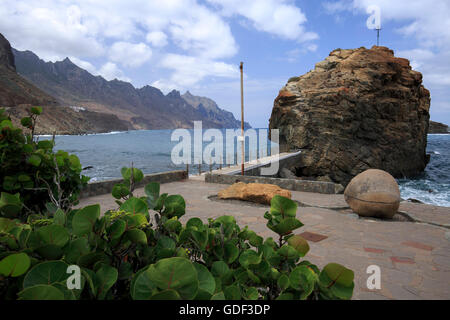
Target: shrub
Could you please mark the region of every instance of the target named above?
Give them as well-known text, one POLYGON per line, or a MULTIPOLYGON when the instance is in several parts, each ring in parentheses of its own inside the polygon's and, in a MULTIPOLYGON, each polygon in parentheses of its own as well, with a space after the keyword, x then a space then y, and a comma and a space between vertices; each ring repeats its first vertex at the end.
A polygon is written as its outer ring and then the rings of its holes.
MULTIPOLYGON (((160 194, 159 183, 149 183, 145 188, 145 197, 135 197, 128 194, 120 198, 127 198, 119 202, 120 207, 101 214, 100 205, 92 205, 65 213, 59 209, 49 218, 45 216, 36 216, 26 221, 4 217, 0 218, 0 277, 4 277, 0 285, 0 299, 128 299, 142 300, 151 299, 195 299, 199 300, 220 299, 350 299, 353 291, 353 271, 334 263, 327 264, 322 270, 307 260, 301 260, 309 250, 308 241, 292 233, 303 224, 296 218, 297 204, 291 200, 277 195, 272 199, 270 211, 265 214, 268 228, 278 234, 277 242, 271 238, 264 239, 246 227, 240 229, 233 216, 224 216, 204 222, 198 218, 190 218, 184 226, 179 220, 185 213, 185 200, 179 195, 160 194), (66 284, 69 275, 66 271, 70 265, 78 265, 81 271, 80 289, 69 290, 66 284)), ((138 169, 125 169, 121 170, 126 178, 140 180, 142 175, 138 169)), ((125 181, 123 186, 131 186, 125 181)))
POLYGON ((43 110, 39 107, 31 107, 29 116, 22 118, 21 123, 27 129, 28 133, 24 134, 23 130, 14 126, 9 118, 4 114, 4 110, 0 108, 0 155, 1 159, 0 174, 0 190, 2 194, 0 202, 0 209, 4 215, 9 216, 15 211, 14 206, 11 206, 10 201, 15 203, 20 195, 20 207, 23 208, 22 213, 26 215, 45 210, 46 203, 51 202, 54 207, 65 210, 76 204, 80 190, 86 185, 89 178, 81 174, 82 168, 78 157, 63 151, 53 152, 54 140, 47 140, 37 141, 33 135, 37 117, 43 110), (9 207, 13 212, 5 212, 5 205, 9 207), (8 196, 2 193, 14 194, 14 196, 8 196))

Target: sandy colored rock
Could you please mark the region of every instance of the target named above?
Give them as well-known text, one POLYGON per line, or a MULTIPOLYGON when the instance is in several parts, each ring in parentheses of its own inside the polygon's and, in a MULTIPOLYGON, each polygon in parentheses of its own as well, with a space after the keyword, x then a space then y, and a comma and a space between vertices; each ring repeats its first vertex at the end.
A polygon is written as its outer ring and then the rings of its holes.
POLYGON ((398 210, 401 198, 399 188, 395 179, 388 173, 382 170, 374 169, 369 169, 353 178, 347 186, 344 192, 345 199, 353 211, 359 215, 367 217, 392 218, 398 210))
POLYGON ((266 184, 252 183, 247 184, 240 182, 238 182, 225 189, 218 192, 218 197, 221 199, 235 199, 254 202, 264 204, 270 204, 271 199, 276 195, 285 196, 283 197, 291 198, 291 191, 283 189, 278 186, 270 184, 266 184))
POLYGON ((375 168, 385 170, 395 177, 411 176, 423 171, 429 160, 426 151, 430 101, 430 93, 422 84, 422 73, 412 70, 408 60, 396 57, 393 51, 385 47, 375 46, 370 49, 362 48, 345 50, 339 49, 333 50, 326 59, 316 64, 315 69, 299 77, 292 77, 281 90, 274 103, 269 125, 270 129, 279 129, 280 150, 284 151, 301 149, 302 153, 295 170, 298 175, 306 177, 328 177, 333 181, 346 186, 353 177, 367 169, 375 168))

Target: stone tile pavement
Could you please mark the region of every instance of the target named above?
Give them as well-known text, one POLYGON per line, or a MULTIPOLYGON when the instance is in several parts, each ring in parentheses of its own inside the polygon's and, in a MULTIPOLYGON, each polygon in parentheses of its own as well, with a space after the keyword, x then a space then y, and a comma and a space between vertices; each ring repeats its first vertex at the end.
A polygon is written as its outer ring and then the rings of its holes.
MULTIPOLYGON (((450 228, 444 227, 450 225, 450 208, 438 207, 420 204, 401 203, 400 211, 422 222, 392 221, 385 221, 373 219, 362 219, 346 210, 347 205, 342 195, 327 195, 292 191, 292 198, 302 204, 298 209, 297 216, 305 225, 295 233, 307 232, 311 249, 305 258, 321 267, 330 262, 337 262, 355 271, 355 280, 354 299, 450 299, 450 228), (370 275, 366 273, 369 265, 378 265, 381 271, 381 289, 368 290, 366 281, 370 275)), ((226 214, 234 216, 240 225, 245 225, 264 237, 277 236, 265 226, 264 212, 269 208, 238 201, 215 201, 208 198, 228 185, 209 184, 199 180, 190 179, 179 182, 173 182, 161 185, 161 192, 172 194, 181 194, 186 200, 187 212, 181 221, 186 222, 190 217, 197 216, 205 220, 226 214)), ((100 203, 103 211, 117 207, 111 195, 107 194, 81 200, 80 207, 95 203, 100 203)), ((135 191, 139 197, 145 193, 142 188, 135 191)))

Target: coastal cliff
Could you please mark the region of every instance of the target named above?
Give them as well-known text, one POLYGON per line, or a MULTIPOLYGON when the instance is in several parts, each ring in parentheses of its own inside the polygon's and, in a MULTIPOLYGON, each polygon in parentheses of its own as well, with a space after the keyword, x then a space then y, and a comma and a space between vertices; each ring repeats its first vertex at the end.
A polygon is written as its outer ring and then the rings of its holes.
POLYGON ((20 51, 13 49, 18 73, 45 92, 56 98, 61 105, 81 107, 87 110, 114 115, 126 124, 131 129, 160 129, 193 128, 193 121, 203 121, 203 128, 240 128, 240 121, 236 120, 231 112, 219 108, 213 100, 207 98, 195 96, 189 93, 181 95, 179 91, 173 90, 166 95, 157 88, 147 85, 141 88, 136 88, 130 83, 116 79, 109 81, 100 76, 95 76, 73 63, 69 58, 55 62, 46 62, 40 59, 37 55, 30 51, 20 51))
POLYGON ((429 160, 426 150, 429 121, 430 93, 422 84, 422 73, 412 70, 408 60, 395 57, 393 51, 385 47, 375 46, 370 49, 364 48, 332 51, 326 59, 316 64, 315 69, 302 76, 291 78, 275 99, 269 126, 280 131, 280 150, 303 149, 302 156, 295 169, 297 175, 302 176, 315 177, 320 180, 332 181, 346 185, 352 177, 369 168, 383 169, 396 177, 412 176, 423 171, 429 160))
POLYGON ((449 128, 448 125, 439 122, 431 121, 429 123, 429 128, 428 133, 437 134, 450 134, 449 128))

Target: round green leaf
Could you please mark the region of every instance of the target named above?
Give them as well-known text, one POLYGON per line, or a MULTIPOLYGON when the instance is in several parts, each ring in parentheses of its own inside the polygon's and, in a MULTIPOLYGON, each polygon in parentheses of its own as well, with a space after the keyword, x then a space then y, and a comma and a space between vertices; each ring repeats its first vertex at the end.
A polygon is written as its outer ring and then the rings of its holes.
POLYGON ((37 264, 33 267, 26 275, 23 282, 23 287, 26 288, 38 285, 50 285, 57 282, 65 281, 68 277, 67 271, 68 265, 62 261, 48 261, 37 264))
POLYGON ((97 205, 93 205, 87 206, 76 212, 73 217, 72 222, 72 228, 75 235, 81 236, 92 232, 95 224, 100 215, 100 205, 96 204, 97 205))
POLYGON ((165 206, 163 213, 165 215, 169 218, 176 216, 179 218, 185 214, 185 208, 186 206, 184 198, 180 195, 169 195, 164 201, 164 208, 165 206))
POLYGON ((196 269, 190 261, 184 258, 175 257, 160 260, 155 264, 151 265, 147 271, 150 279, 159 289, 164 290, 172 289, 178 292, 182 299, 192 299, 196 296, 199 284, 196 269))
POLYGON ((110 238, 112 239, 116 239, 118 238, 125 232, 126 228, 127 225, 125 221, 121 219, 117 219, 119 220, 114 221, 114 223, 109 227, 107 231, 110 238))
POLYGON ((152 297, 156 290, 155 284, 150 280, 149 275, 146 271, 149 269, 146 267, 137 272, 134 276, 131 282, 130 288, 130 292, 131 296, 134 300, 148 300, 152 297))
POLYGON ((181 300, 181 298, 177 291, 170 289, 166 290, 164 290, 155 294, 150 297, 150 300, 181 300))
POLYGON ((267 225, 268 227, 275 232, 280 235, 285 235, 290 233, 294 230, 304 225, 297 219, 295 218, 284 218, 277 224, 272 224, 270 220, 268 224, 267 225))
POLYGON ((270 213, 276 215, 281 215, 283 219, 289 217, 293 219, 296 215, 297 207, 297 203, 292 200, 285 197, 279 195, 275 195, 271 200, 271 208, 270 213))
POLYGON ((106 265, 105 265, 96 272, 95 277, 94 283, 97 293, 97 299, 103 300, 111 287, 115 284, 118 278, 118 272, 116 268, 106 265))
POLYGON ((69 240, 69 233, 66 228, 56 224, 51 224, 53 225, 50 225, 39 228, 37 232, 40 239, 44 244, 51 244, 55 245, 59 247, 63 247, 69 240))
POLYGON ((230 241, 229 241, 225 243, 224 248, 224 257, 225 261, 229 264, 233 263, 238 257, 239 255, 239 251, 238 247, 230 241))
POLYGON ((12 254, 4 258, 0 262, 0 274, 9 277, 16 277, 20 276, 26 272, 30 266, 31 261, 27 254, 23 253, 15 253, 17 254, 12 254))
POLYGON ((127 231, 126 235, 131 242, 132 240, 132 242, 144 245, 147 245, 147 237, 144 231, 143 231, 139 229, 134 229, 127 231))
POLYGON ((142 199, 133 197, 127 200, 121 205, 120 209, 133 214, 137 214, 139 213, 147 215, 148 214, 148 210, 147 205, 142 199))
POLYGON ((286 290, 289 286, 290 285, 289 281, 289 277, 287 275, 283 274, 278 278, 277 283, 278 285, 282 291, 286 290))
POLYGON ((216 285, 214 278, 206 266, 203 265, 198 263, 194 263, 194 266, 197 272, 197 275, 199 283, 199 290, 203 290, 211 295, 213 295, 215 291, 216 285))
POLYGON ((317 276, 315 272, 310 268, 304 265, 300 265, 295 268, 290 274, 289 279, 291 287, 297 290, 301 290, 301 295, 300 297, 302 300, 307 298, 311 294, 315 287, 315 284, 317 280, 317 276))
POLYGON ((305 256, 309 250, 309 245, 306 239, 305 239, 299 235, 294 235, 287 240, 288 244, 294 248, 299 252, 301 257, 305 256))
POLYGON ((19 300, 64 300, 64 293, 58 289, 50 285, 35 285, 37 286, 28 287, 18 293, 19 300))
POLYGON ((64 260, 70 264, 75 264, 81 256, 88 254, 90 250, 88 242, 89 241, 85 238, 79 238, 70 242, 69 245, 64 248, 65 257, 64 260))
POLYGON ((239 261, 242 267, 247 268, 251 265, 254 264, 259 264, 261 261, 262 255, 253 250, 244 250, 246 251, 242 252, 239 258, 239 261))

